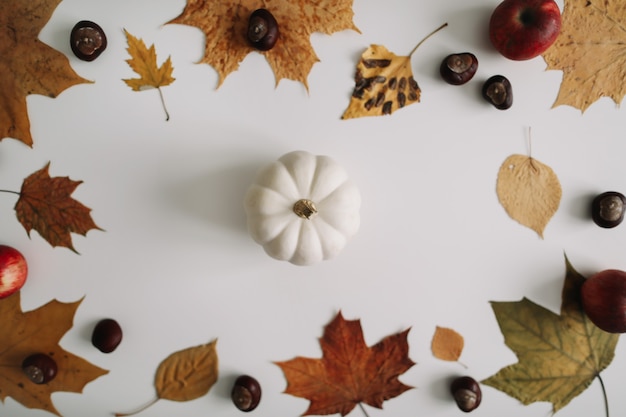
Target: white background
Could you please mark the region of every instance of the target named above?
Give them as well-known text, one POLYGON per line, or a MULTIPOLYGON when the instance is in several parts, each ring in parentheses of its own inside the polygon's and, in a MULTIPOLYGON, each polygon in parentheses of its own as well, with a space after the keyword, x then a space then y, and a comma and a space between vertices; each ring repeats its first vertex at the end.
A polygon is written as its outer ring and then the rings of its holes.
MULTIPOLYGON (((69 302, 85 297, 76 315, 74 326, 61 341, 62 347, 111 372, 87 385, 83 394, 54 393, 53 402, 64 417, 102 417, 138 407, 154 397, 153 377, 158 364, 172 352, 218 339, 220 379, 207 396, 183 404, 161 400, 141 416, 239 416, 228 395, 235 376, 247 372, 262 383, 263 398, 254 416, 299 416, 306 410, 309 401, 283 394, 287 382, 274 361, 321 356, 318 340, 325 326, 340 309, 347 319, 360 319, 368 345, 409 327, 410 356, 417 364, 400 378, 414 389, 384 403, 383 411, 366 406, 370 416, 455 416, 461 413, 448 395, 447 380, 463 373, 483 380, 517 359, 505 344, 488 301, 519 301, 523 296, 558 313, 566 256, 584 276, 606 268, 626 269, 626 225, 608 230, 595 226, 587 213, 592 196, 607 190, 626 191, 626 116, 610 99, 600 99, 584 113, 567 106, 552 108, 562 77, 561 71, 548 71, 542 58, 516 63, 499 56, 488 43, 487 22, 497 0, 452 1, 354 0, 354 21, 362 33, 344 31, 330 36, 314 34, 310 40, 320 59, 309 74, 309 92, 299 83, 283 79, 276 88, 273 74, 261 54, 250 54, 216 91, 217 72, 198 62, 203 54, 204 35, 195 27, 162 24, 182 13, 185 0, 63 0, 39 37, 65 54, 78 74, 96 83, 73 86, 55 99, 29 95, 28 106, 35 144, 32 149, 11 138, 0 142, 0 188, 19 190, 23 179, 50 161, 50 175, 84 181, 72 196, 93 209, 92 217, 103 230, 72 237, 79 256, 64 248, 53 248, 33 231, 30 240, 14 215, 15 195, 0 194, 0 213, 4 213, 1 243, 17 247, 29 260, 30 276, 22 292, 23 310, 34 309, 53 299, 69 302), (344 166, 362 193, 361 229, 337 258, 311 267, 298 267, 271 259, 247 234, 242 200, 258 169, 289 151, 300 150, 329 155, 344 166), (450 25, 423 45, 412 58, 413 72, 422 90, 422 100, 387 117, 339 120, 350 99, 357 57, 372 43, 381 44, 398 55, 406 55, 421 38, 446 21, 450 25), (528 127, 532 127, 532 155, 554 169, 563 187, 562 205, 546 229, 544 239, 509 218, 496 199, 495 184, 499 165, 512 153, 529 153, 528 127), (159 63, 171 55, 176 81, 162 90, 172 118, 167 123, 156 91, 133 92, 121 79, 136 77, 128 65, 124 29, 156 46, 159 63), (68 44, 69 30, 80 19, 96 20, 108 34, 109 48, 94 63, 81 62, 72 55, 68 44), (438 67, 445 54, 467 51, 475 52, 481 64, 472 82, 455 88, 439 80, 438 67), (466 337, 463 364, 444 362, 431 356, 430 341, 437 325, 455 329, 466 337), (514 88, 514 106, 506 111, 496 110, 480 98, 481 83, 494 73, 508 76, 514 88), (103 317, 115 317, 124 328, 124 340, 116 351, 105 356, 90 345, 92 326, 103 317)), ((494 389, 483 385, 483 403, 473 416, 545 417, 551 414, 551 403, 525 405, 494 389)), ((622 378, 626 370, 626 346, 618 344, 614 362, 603 374, 613 415, 626 409, 622 378)), ((596 381, 557 415, 561 417, 604 415, 600 384, 596 381)), ((50 416, 40 410, 29 410, 9 398, 0 407, 0 416, 50 416)), ((362 416, 357 407, 350 416, 362 416)))

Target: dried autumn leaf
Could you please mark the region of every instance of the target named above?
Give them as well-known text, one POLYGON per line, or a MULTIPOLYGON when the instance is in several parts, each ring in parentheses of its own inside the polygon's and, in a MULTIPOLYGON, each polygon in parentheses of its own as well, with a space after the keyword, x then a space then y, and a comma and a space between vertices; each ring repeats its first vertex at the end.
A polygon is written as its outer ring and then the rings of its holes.
POLYGON ((137 38, 124 29, 127 39, 128 46, 127 51, 131 55, 131 59, 125 60, 128 64, 136 73, 140 75, 140 78, 124 79, 124 82, 135 91, 141 91, 154 88, 158 90, 159 94, 166 116, 166 120, 169 120, 169 114, 165 105, 161 87, 169 85, 176 80, 172 77, 173 69, 170 56, 160 67, 157 64, 157 58, 154 44, 147 48, 142 39, 137 38))
POLYGON ((20 291, 0 301, 0 315, 2 322, 0 329, 0 366, 2 373, 0 380, 0 400, 4 402, 7 397, 11 397, 26 407, 44 410, 61 416, 51 401, 51 394, 55 392, 70 392, 81 393, 86 384, 108 372, 61 348, 58 341, 72 328, 74 315, 82 300, 71 303, 64 303, 54 300, 35 310, 22 313, 20 301, 20 291), (55 378, 44 384, 36 384, 30 381, 21 368, 22 361, 32 354, 45 352, 54 359, 58 367, 58 372, 55 378))
POLYGON ((0 43, 0 92, 0 140, 8 137, 16 139, 32 147, 33 141, 30 130, 30 122, 27 109, 27 95, 38 94, 54 98, 66 89, 76 84, 89 82, 76 74, 70 66, 67 57, 39 40, 38 36, 61 0, 3 0, 0 4, 0 43))
POLYGON ((411 61, 411 57, 421 44, 436 32, 447 26, 447 22, 434 31, 417 44, 408 56, 395 55, 382 45, 371 45, 362 55, 357 67, 355 78, 355 85, 349 105, 341 119, 347 119, 370 116, 390 115, 395 111, 408 105, 419 102, 421 90, 413 75, 411 61))
POLYGON ((550 167, 531 157, 517 154, 508 157, 501 166, 499 171, 496 190, 500 202, 510 217, 537 232, 539 236, 543 238, 544 229, 559 207, 562 194, 561 186, 557 176, 550 167))
POLYGON ((274 73, 277 84, 284 78, 302 82, 308 90, 307 78, 314 64, 319 60, 310 42, 311 34, 315 32, 330 34, 347 29, 358 30, 353 21, 352 0, 279 0, 268 3, 257 0, 226 0, 218 2, 211 2, 203 0, 188 0, 181 15, 167 23, 169 24, 182 24, 197 27, 205 34, 205 48, 203 57, 200 62, 212 66, 218 73, 218 89, 229 74, 237 70, 241 62, 250 52, 258 52, 265 56, 274 73), (276 44, 270 51, 258 51, 249 45, 246 39, 248 20, 251 13, 258 8, 267 8, 278 21, 280 35, 276 44))
POLYGON ((71 233, 76 233, 84 236, 91 229, 102 230, 95 224, 90 215, 91 210, 70 196, 82 181, 74 181, 66 177, 55 177, 51 178, 48 171, 49 167, 49 162, 44 168, 32 174, 24 180, 15 209, 18 220, 30 235, 31 230, 35 230, 54 247, 60 246, 66 247, 75 252, 72 242, 71 233))
POLYGON ((207 394, 218 379, 218 359, 216 347, 217 339, 210 343, 181 350, 173 353, 161 362, 156 373, 155 380, 156 398, 151 402, 137 410, 130 413, 115 413, 116 417, 130 416, 144 410, 161 399, 183 402, 193 400, 207 394))
POLYGON ((525 298, 518 302, 491 302, 492 306, 507 346, 515 352, 519 360, 516 364, 503 368, 497 373, 481 382, 499 390, 517 399, 526 405, 539 401, 547 401, 552 403, 554 412, 560 410, 589 386, 612 361, 619 335, 605 332, 594 325, 584 313, 580 297, 580 290, 585 278, 577 272, 566 258, 566 273, 562 293, 562 300, 560 316, 542 307, 525 298))
POLYGON ((437 326, 431 344, 431 348, 433 355, 439 359, 447 361, 458 361, 462 353, 464 346, 464 337, 453 329, 437 326))
POLYGON ((357 404, 364 403, 377 408, 382 408, 384 401, 395 397, 412 388, 399 381, 398 377, 409 369, 415 364, 408 356, 407 330, 387 337, 371 347, 366 346, 359 320, 345 321, 340 311, 335 318, 325 327, 324 334, 320 341, 323 357, 318 359, 300 357, 290 360, 276 363, 282 370, 288 382, 285 393, 310 400, 310 404, 304 415, 325 415, 339 413, 343 416, 347 415, 357 404))
POLYGON ((626 40, 626 3, 622 0, 565 0, 562 21, 561 33, 554 44, 543 55, 548 65, 548 69, 563 70, 563 78, 557 98, 553 106, 569 105, 584 111, 601 97, 610 97, 618 106, 626 93, 626 57, 624 53, 626 40))

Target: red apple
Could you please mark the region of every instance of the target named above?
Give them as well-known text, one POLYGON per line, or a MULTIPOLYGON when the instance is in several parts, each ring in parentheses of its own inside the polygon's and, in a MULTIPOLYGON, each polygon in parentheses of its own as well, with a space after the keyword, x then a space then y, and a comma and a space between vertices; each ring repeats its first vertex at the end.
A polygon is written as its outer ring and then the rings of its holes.
POLYGON ((559 35, 561 27, 561 16, 559 8, 554 0, 505 0, 494 9, 489 24, 489 36, 492 43, 499 52, 506 57, 513 60, 525 60, 533 58, 541 54, 553 44, 559 35))
POLYGON ((25 283, 27 275, 27 264, 25 259, 19 251, 9 246, 4 245, 0 245, 0 299, 7 297, 20 289, 25 283))
POLYGON ((626 333, 626 272, 619 270, 609 269, 597 273, 586 280, 582 286, 581 295, 583 310, 590 320, 598 327, 607 332, 614 333, 626 333))

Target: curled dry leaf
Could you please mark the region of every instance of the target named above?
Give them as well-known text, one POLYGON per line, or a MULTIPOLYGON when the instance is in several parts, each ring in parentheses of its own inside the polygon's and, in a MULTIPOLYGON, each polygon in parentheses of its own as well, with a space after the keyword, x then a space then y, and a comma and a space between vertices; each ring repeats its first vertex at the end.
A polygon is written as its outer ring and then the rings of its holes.
POLYGON ((407 340, 408 330, 387 337, 371 347, 366 346, 359 320, 346 321, 340 311, 326 327, 320 342, 323 354, 321 359, 298 357, 291 360, 275 363, 282 369, 288 383, 285 393, 310 400, 310 404, 304 415, 323 415, 339 413, 343 416, 347 415, 357 404, 364 403, 377 408, 382 408, 383 401, 393 398, 412 388, 399 381, 398 377, 416 364, 408 357, 409 346, 407 340))
POLYGON ((434 356, 439 359, 447 361, 458 361, 462 353, 464 346, 464 337, 454 330, 453 329, 437 326, 431 344, 431 349, 434 356))
POLYGON ((601 97, 610 97, 616 104, 620 104, 626 92, 626 56, 623 51, 626 40, 626 3, 622 0, 565 0, 562 21, 561 33, 554 44, 543 55, 550 69, 563 70, 563 79, 554 106, 569 105, 584 111, 601 97))
POLYGON ((172 77, 173 69, 170 56, 160 67, 157 64, 157 58, 154 44, 147 48, 142 39, 137 38, 125 30, 128 46, 127 51, 131 55, 131 59, 125 60, 128 64, 136 73, 140 75, 140 78, 124 79, 124 82, 135 91, 141 91, 154 88, 158 90, 163 107, 166 114, 166 120, 169 120, 169 114, 166 108, 162 92, 161 87, 169 85, 176 80, 172 77))
POLYGON ((32 174, 24 180, 15 209, 18 220, 30 235, 30 231, 34 229, 49 243, 54 247, 60 246, 66 247, 75 252, 72 242, 71 233, 76 233, 84 236, 91 229, 102 230, 95 224, 90 215, 91 210, 70 196, 82 181, 74 181, 66 177, 49 177, 49 162, 44 168, 32 174))
POLYGON ((550 167, 531 157, 517 154, 508 157, 500 167, 497 182, 497 194, 500 202, 510 217, 537 232, 539 236, 543 238, 544 229, 559 207, 562 194, 561 186, 557 176, 550 167))
POLYGON ((151 402, 137 410, 130 413, 116 413, 116 417, 130 416, 139 413, 161 399, 183 402, 193 400, 207 394, 217 380, 219 371, 216 346, 217 340, 213 340, 212 342, 202 345, 181 350, 173 353, 161 362, 156 373, 155 380, 156 398, 151 402))
POLYGON ((353 0, 287 0, 267 2, 255 0, 227 0, 221 1, 187 0, 186 6, 180 16, 167 23, 172 24, 183 24, 199 28, 206 35, 204 54, 200 62, 211 66, 218 72, 218 87, 222 84, 225 78, 239 67, 241 61, 251 52, 263 53, 276 76, 276 85, 283 78, 301 82, 308 88, 307 79, 310 71, 315 63, 319 60, 309 41, 313 32, 329 34, 348 29, 359 31, 352 21, 354 13, 352 9, 353 0), (278 41, 271 50, 260 52, 248 44, 246 37, 248 19, 251 13, 258 8, 264 8, 270 11, 277 21, 280 33, 278 41))
POLYGON ((69 64, 68 58, 60 52, 41 42, 38 38, 39 33, 49 20, 61 0, 3 0, 0 4, 0 61, 1 74, 0 87, 0 140, 8 137, 16 139, 29 146, 33 145, 27 108, 27 95, 38 94, 53 98, 57 96, 66 89, 76 84, 89 82, 76 74, 69 64))
POLYGON ((585 278, 577 272, 566 257, 566 274, 562 291, 562 299, 560 315, 540 306, 525 298, 516 302, 495 302, 491 303, 506 344, 517 356, 520 362, 505 367, 495 374, 481 382, 499 390, 517 399, 526 405, 534 402, 543 401, 551 402, 555 413, 586 389, 612 361, 619 335, 605 332, 595 326, 584 313, 580 296, 580 290, 585 278))
POLYGON ((0 402, 9 397, 29 408, 40 409, 61 416, 51 401, 51 395, 56 392, 68 392, 81 393, 85 385, 108 372, 61 348, 59 342, 72 327, 75 313, 82 301, 64 303, 54 300, 34 310, 22 312, 20 302, 20 291, 0 301, 0 316, 2 320, 0 327, 0 369, 2 369, 0 380, 0 402), (36 384, 29 380, 21 368, 22 361, 31 354, 44 352, 54 359, 59 370, 55 378, 44 384, 36 384))

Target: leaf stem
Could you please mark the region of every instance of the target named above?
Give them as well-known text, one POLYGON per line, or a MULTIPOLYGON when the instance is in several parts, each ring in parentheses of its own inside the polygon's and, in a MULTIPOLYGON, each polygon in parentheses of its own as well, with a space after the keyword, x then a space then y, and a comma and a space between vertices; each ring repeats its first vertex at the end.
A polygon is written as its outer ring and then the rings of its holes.
POLYGON ((21 193, 20 192, 16 192, 16 191, 0 189, 0 192, 15 194, 17 195, 21 195, 21 193))
POLYGON ((127 413, 115 413, 114 416, 117 417, 125 417, 137 414, 143 411, 154 404, 159 400, 159 397, 155 397, 155 398, 146 404, 137 409, 127 413))
POLYGON ((166 115, 166 121, 169 121, 170 117, 169 113, 167 109, 162 91, 160 87, 157 87, 162 105, 166 115))
POLYGON ((365 416, 365 417, 369 417, 368 413, 367 412, 362 403, 358 403, 359 406, 361 410, 365 416))
POLYGON ((605 386, 603 380, 599 374, 595 376, 598 378, 598 379, 600 383, 603 395, 605 406, 605 413, 606 417, 609 417, 609 411, 608 398, 605 386))
POLYGON ((415 51, 427 40, 436 33, 448 26, 447 22, 442 25, 433 31, 421 40, 411 51, 408 56, 412 56, 415 51))

